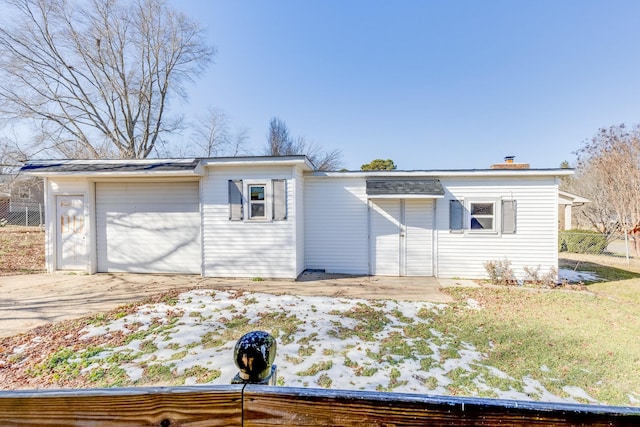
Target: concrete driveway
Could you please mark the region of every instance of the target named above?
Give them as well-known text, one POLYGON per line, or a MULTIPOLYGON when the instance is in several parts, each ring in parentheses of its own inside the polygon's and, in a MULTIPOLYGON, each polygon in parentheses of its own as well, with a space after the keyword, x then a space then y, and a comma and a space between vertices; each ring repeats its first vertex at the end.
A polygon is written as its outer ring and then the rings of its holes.
POLYGON ((473 285, 470 281, 439 281, 432 277, 364 277, 305 273, 296 281, 253 281, 249 280, 208 278, 192 275, 118 274, 75 275, 71 274, 51 274, 8 276, 0 277, 0 337, 11 336, 44 324, 77 318, 111 310, 123 305, 144 300, 156 294, 173 290, 186 290, 195 288, 218 289, 234 289, 275 294, 287 294, 374 299, 389 299, 445 303, 452 301, 451 297, 440 291, 442 287, 456 285, 473 285))

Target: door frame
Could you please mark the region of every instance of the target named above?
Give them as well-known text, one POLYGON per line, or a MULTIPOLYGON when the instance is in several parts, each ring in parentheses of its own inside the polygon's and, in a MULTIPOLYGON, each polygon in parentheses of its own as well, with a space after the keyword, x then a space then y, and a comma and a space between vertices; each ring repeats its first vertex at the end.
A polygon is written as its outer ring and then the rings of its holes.
MULTIPOLYGON (((407 271, 408 257, 407 236, 408 229, 407 225, 406 200, 414 198, 398 197, 377 197, 368 199, 368 243, 369 265, 369 275, 376 275, 376 267, 374 261, 377 255, 373 252, 377 249, 373 243, 374 231, 372 221, 372 212, 377 200, 393 201, 399 204, 398 215, 397 222, 398 220, 398 266, 397 277, 407 277, 407 271)), ((436 215, 435 217, 436 201, 434 198, 428 198, 431 202, 431 207, 425 214, 431 215, 431 237, 430 239, 431 253, 430 261, 431 265, 431 276, 436 276, 435 263, 436 251, 435 238, 436 234, 435 225, 436 215)))

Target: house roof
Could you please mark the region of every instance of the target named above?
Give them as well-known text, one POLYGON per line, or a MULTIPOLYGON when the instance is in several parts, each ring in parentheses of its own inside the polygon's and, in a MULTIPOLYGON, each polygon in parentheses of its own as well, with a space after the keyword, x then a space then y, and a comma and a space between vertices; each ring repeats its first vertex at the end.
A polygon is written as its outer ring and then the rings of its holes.
POLYGON ((30 160, 19 171, 34 175, 72 175, 76 176, 93 175, 109 175, 115 173, 119 175, 146 175, 150 174, 157 175, 196 175, 199 159, 155 159, 151 160, 30 160))
MULTIPOLYGON (((423 179, 449 177, 532 177, 567 176, 573 174, 573 169, 484 169, 387 171, 349 171, 331 172, 317 171, 307 157, 303 155, 277 157, 269 156, 168 159, 99 160, 30 160, 19 171, 27 174, 41 176, 69 175, 78 176, 112 176, 116 177, 135 176, 197 176, 203 174, 202 167, 235 166, 248 166, 257 165, 272 166, 295 165, 314 176, 337 177, 363 177, 367 179, 423 179)), ((428 185, 426 180, 422 185, 428 185)))
POLYGON ((199 159, 155 159, 153 160, 33 160, 28 162, 21 168, 21 172, 38 175, 49 175, 72 174, 76 175, 103 173, 139 173, 162 172, 194 173, 199 163, 199 159))
POLYGON ((591 201, 588 199, 565 191, 559 190, 558 194, 559 196, 559 204, 566 204, 564 205, 572 204, 570 205, 588 203, 591 201))
POLYGON ((552 169, 453 169, 431 170, 415 170, 405 171, 401 170, 385 171, 349 171, 341 172, 317 171, 313 172, 312 176, 319 176, 340 178, 347 177, 356 177, 368 179, 379 178, 383 179, 392 177, 417 178, 441 178, 445 177, 449 178, 462 177, 460 178, 475 177, 552 177, 570 176, 575 172, 571 169, 563 168, 556 168, 552 169))
POLYGON ((370 196, 412 195, 431 196, 439 197, 444 195, 444 189, 438 179, 371 179, 366 181, 366 193, 370 196))
POLYGON ((172 159, 142 159, 110 160, 30 160, 19 171, 29 174, 42 176, 59 175, 88 176, 120 176, 157 175, 173 176, 198 175, 202 174, 201 167, 214 165, 218 166, 257 165, 303 165, 306 170, 314 170, 313 166, 306 156, 285 156, 279 157, 265 156, 263 157, 238 157, 204 158, 172 159))

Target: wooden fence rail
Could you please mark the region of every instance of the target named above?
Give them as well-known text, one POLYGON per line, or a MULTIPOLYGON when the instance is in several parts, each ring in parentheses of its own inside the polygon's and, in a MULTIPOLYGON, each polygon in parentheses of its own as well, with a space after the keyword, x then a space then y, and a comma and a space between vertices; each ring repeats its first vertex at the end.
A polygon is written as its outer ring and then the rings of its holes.
POLYGON ((432 426, 525 426, 576 425, 599 426, 640 426, 640 408, 548 403, 387 393, 279 387, 247 384, 243 385, 160 388, 125 388, 121 389, 12 391, 0 392, 0 426, 156 426, 160 427, 193 426, 413 426, 419 425, 432 426))

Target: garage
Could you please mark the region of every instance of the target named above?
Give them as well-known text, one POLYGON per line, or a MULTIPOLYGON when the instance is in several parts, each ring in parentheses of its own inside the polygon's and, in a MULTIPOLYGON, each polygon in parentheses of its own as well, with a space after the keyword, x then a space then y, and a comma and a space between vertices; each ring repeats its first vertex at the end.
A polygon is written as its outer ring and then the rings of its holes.
POLYGON ((179 181, 124 182, 96 182, 96 228, 97 268, 99 272, 170 273, 201 274, 201 252, 199 190, 199 181, 179 181))

